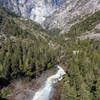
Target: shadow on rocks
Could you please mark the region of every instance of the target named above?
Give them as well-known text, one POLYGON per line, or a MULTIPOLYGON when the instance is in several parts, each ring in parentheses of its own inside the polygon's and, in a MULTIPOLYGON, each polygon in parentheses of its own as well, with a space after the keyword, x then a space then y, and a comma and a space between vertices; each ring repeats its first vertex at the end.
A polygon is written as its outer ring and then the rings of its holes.
MULTIPOLYGON (((0 88, 2 88, 9 85, 10 83, 7 79, 3 78, 0 78, 0 88)), ((0 98, 0 100, 1 100, 1 99, 0 98)))
POLYGON ((7 100, 9 99, 1 98, 0 96, 0 100, 7 100))

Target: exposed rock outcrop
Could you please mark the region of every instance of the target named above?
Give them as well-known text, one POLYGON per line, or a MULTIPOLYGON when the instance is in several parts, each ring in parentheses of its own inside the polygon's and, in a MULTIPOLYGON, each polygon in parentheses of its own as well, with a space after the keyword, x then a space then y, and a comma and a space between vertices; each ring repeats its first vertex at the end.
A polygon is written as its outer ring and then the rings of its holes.
POLYGON ((46 17, 52 14, 55 10, 58 5, 64 1, 65 0, 0 0, 0 5, 1 5, 8 8, 12 10, 20 15, 24 16, 23 17, 31 19, 41 24, 45 19, 45 17, 46 17))
POLYGON ((73 24, 74 24, 85 18, 89 15, 90 15, 99 10, 100 10, 100 0, 66 0, 66 2, 65 2, 61 5, 60 6, 56 11, 56 12, 52 14, 52 15, 48 17, 44 23, 44 25, 48 27, 50 29, 54 28, 58 28, 64 31, 61 32, 67 32, 73 24))
POLYGON ((61 32, 64 33, 64 32, 68 32, 71 26, 76 23, 83 19, 92 14, 98 10, 100 10, 100 0, 0 0, 0 5, 1 5, 10 9, 14 11, 20 15, 24 16, 23 17, 31 19, 41 24, 45 27, 49 29, 56 28, 62 30, 61 32))

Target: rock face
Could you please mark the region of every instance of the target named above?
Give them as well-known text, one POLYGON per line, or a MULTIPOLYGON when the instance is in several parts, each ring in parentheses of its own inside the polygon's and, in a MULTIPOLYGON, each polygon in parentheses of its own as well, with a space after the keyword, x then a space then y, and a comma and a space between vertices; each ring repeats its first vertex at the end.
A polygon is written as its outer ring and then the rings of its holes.
POLYGON ((100 10, 100 0, 67 0, 61 5, 60 6, 56 11, 57 12, 53 13, 49 18, 48 17, 44 23, 44 25, 49 27, 49 29, 54 28, 58 28, 62 30, 64 31, 62 32, 67 32, 73 24, 74 24, 80 21, 80 19, 82 19, 86 17, 87 15, 92 14, 98 10, 100 10))
POLYGON ((41 24, 45 19, 45 17, 46 17, 52 14, 55 10, 57 6, 61 4, 64 0, 0 0, 0 5, 1 5, 10 9, 14 11, 20 15, 24 16, 23 17, 31 19, 41 24))
POLYGON ((48 29, 56 28, 60 29, 62 33, 68 31, 72 25, 80 21, 80 19, 82 19, 89 15, 94 13, 95 11, 100 10, 100 0, 0 0, 0 5, 4 5, 3 6, 8 8, 23 16, 23 17, 31 19, 39 23, 45 27, 48 27, 48 29))

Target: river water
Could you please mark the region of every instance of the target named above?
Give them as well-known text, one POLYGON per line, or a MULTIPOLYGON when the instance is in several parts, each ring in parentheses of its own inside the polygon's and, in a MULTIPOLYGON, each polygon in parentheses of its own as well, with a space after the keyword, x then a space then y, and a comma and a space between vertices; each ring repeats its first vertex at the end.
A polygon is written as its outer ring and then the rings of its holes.
POLYGON ((37 91, 33 97, 33 99, 31 100, 49 100, 51 95, 51 92, 53 88, 53 85, 59 81, 61 81, 63 77, 63 76, 65 73, 63 69, 58 65, 57 67, 58 69, 57 73, 47 78, 47 79, 44 84, 44 86, 43 86, 37 91))

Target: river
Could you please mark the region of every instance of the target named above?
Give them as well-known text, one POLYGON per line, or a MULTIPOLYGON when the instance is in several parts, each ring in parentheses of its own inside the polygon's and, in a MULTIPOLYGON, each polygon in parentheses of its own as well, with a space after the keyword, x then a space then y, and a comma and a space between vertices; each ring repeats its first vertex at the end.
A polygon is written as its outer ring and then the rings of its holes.
POLYGON ((34 95, 32 100, 49 100, 51 95, 51 92, 53 88, 53 85, 59 81, 61 81, 63 77, 63 76, 65 73, 63 69, 62 70, 62 66, 61 68, 58 64, 57 66, 58 70, 57 73, 47 78, 47 79, 44 84, 45 85, 41 87, 34 95))

